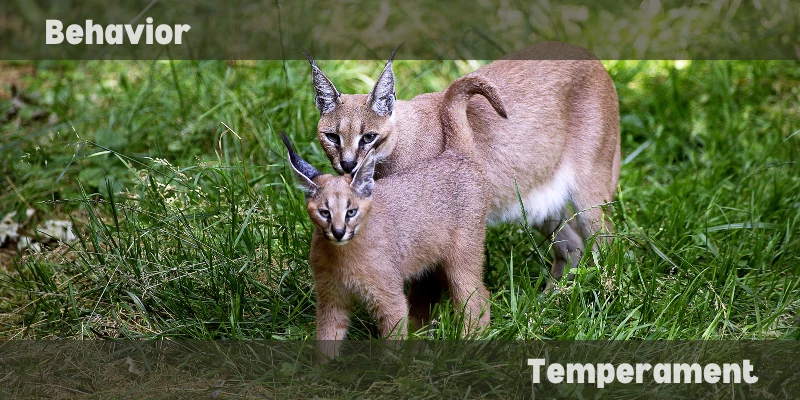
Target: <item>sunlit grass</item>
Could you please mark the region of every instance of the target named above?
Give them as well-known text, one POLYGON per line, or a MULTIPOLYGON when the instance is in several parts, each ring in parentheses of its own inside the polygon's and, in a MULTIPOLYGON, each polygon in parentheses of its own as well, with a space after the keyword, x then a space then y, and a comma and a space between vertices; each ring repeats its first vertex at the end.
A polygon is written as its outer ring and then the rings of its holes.
MULTIPOLYGON (((27 93, 38 95, 38 106, 59 116, 49 122, 18 119, 0 126, 0 166, 0 214, 35 206, 38 218, 72 217, 82 240, 54 252, 13 255, 0 280, 0 335, 9 338, 94 338, 104 336, 138 338, 313 338, 315 300, 307 259, 312 228, 285 162, 276 131, 286 130, 311 163, 332 172, 315 138, 316 111, 306 62, 43 62, 25 82, 27 93)), ((512 224, 489 229, 485 282, 493 295, 492 324, 484 337, 496 339, 687 339, 798 338, 796 315, 800 306, 800 141, 797 104, 800 68, 793 62, 606 61, 620 97, 624 162, 617 201, 611 211, 617 238, 597 256, 601 268, 589 267, 589 254, 580 266, 575 282, 564 283, 552 293, 539 290, 547 276, 535 248, 551 259, 545 239, 512 224)), ((400 99, 444 88, 451 80, 477 67, 477 63, 398 61, 395 65, 400 99)), ((341 92, 368 92, 382 66, 382 62, 320 62, 341 92)), ((458 337, 458 314, 445 302, 429 335, 438 338, 458 337)), ((374 321, 361 309, 352 323, 351 337, 364 338, 376 335, 374 321)))

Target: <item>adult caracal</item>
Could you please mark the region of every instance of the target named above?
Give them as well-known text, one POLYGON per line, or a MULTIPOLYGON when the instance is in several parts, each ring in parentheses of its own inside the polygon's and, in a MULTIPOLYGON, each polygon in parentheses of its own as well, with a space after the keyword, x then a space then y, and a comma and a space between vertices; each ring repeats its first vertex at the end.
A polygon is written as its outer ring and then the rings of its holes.
MULTIPOLYGON (((488 186, 489 224, 518 221, 523 217, 517 191, 521 196, 528 222, 554 241, 555 260, 551 270, 553 278, 560 279, 565 266, 576 267, 587 240, 598 232, 612 230, 601 206, 613 200, 618 182, 620 166, 620 143, 618 100, 614 85, 603 65, 587 49, 560 43, 547 42, 537 44, 486 65, 462 78, 477 77, 484 78, 505 101, 508 118, 499 117, 485 97, 476 96, 469 101, 467 116, 473 133, 476 158, 481 165, 488 186)), ((408 101, 396 100, 391 58, 369 94, 340 94, 309 55, 320 118, 318 125, 318 138, 333 166, 340 173, 351 173, 362 164, 367 153, 374 150, 377 161, 376 176, 379 180, 411 167, 423 165, 446 149, 447 121, 439 116, 447 106, 444 93, 422 94, 408 101)))

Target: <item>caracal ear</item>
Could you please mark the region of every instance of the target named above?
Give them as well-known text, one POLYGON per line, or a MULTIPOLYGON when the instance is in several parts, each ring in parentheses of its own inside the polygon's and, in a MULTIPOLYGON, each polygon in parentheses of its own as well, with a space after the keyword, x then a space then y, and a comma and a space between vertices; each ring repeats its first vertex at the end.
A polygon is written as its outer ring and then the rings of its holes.
POLYGON ((320 188, 317 184, 313 182, 313 179, 322 174, 319 171, 307 162, 298 156, 285 133, 281 132, 282 139, 287 149, 290 163, 296 177, 299 186, 306 194, 306 198, 311 196, 320 188))
POLYGON ((396 99, 395 90, 395 81, 392 66, 394 56, 399 48, 394 50, 386 64, 374 87, 368 96, 366 104, 376 113, 380 116, 385 117, 390 116, 393 111, 396 99))
POLYGON ((312 78, 315 91, 315 102, 317 107, 321 114, 327 114, 333 111, 337 105, 341 103, 340 94, 331 81, 326 77, 310 54, 301 48, 304 54, 307 58, 312 68, 312 78))
POLYGON ((374 178, 373 178, 375 167, 375 150, 372 148, 366 156, 359 167, 352 175, 352 180, 350 185, 360 197, 370 197, 374 187, 374 178))

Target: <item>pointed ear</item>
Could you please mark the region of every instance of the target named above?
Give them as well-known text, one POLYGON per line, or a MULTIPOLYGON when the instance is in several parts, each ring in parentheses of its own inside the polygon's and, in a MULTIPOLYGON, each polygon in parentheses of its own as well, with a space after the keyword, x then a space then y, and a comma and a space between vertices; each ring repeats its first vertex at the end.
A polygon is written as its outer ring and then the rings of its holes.
POLYGON ((341 103, 340 94, 333 84, 322 72, 315 61, 308 52, 301 48, 304 54, 307 58, 312 68, 312 78, 315 91, 315 102, 317 107, 321 114, 327 114, 333 111, 337 105, 341 103))
POLYGON ((396 98, 395 91, 395 81, 392 68, 393 59, 397 51, 396 48, 390 57, 371 92, 369 94, 367 100, 367 105, 380 116, 385 117, 392 114, 396 98))
POLYGON ((360 197, 370 197, 374 186, 374 178, 373 178, 375 166, 375 151, 373 148, 366 156, 360 167, 352 174, 352 180, 350 185, 360 197))
POLYGON ((287 149, 290 163, 296 177, 299 187, 306 193, 306 197, 313 195, 319 187, 316 183, 313 182, 313 179, 321 174, 320 172, 307 162, 298 156, 285 133, 281 132, 282 139, 287 149))

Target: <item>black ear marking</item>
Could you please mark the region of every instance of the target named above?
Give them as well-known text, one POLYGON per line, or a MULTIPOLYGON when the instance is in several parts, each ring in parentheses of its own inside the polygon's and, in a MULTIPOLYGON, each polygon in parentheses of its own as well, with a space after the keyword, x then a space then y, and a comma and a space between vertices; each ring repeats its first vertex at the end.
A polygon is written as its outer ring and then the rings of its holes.
POLYGON ((352 175, 351 187, 355 190, 358 195, 362 197, 370 197, 374 188, 374 171, 376 162, 375 157, 375 150, 373 149, 367 154, 362 163, 352 175))
POLYGON ((281 131, 280 133, 283 142, 287 149, 290 162, 295 175, 297 178, 299 187, 306 192, 307 196, 312 194, 320 187, 312 180, 322 174, 310 164, 301 158, 295 151, 285 132, 281 131))
POLYGON ((315 90, 315 102, 317 107, 321 114, 326 114, 331 112, 335 109, 336 105, 341 103, 340 94, 333 84, 324 74, 318 66, 316 62, 308 52, 301 48, 302 51, 308 60, 312 68, 312 79, 315 90))
POLYGON ((391 116, 396 99, 395 88, 395 81, 392 66, 394 57, 399 49, 399 45, 392 53, 390 57, 376 82, 375 86, 369 94, 367 100, 367 105, 380 116, 391 116))

